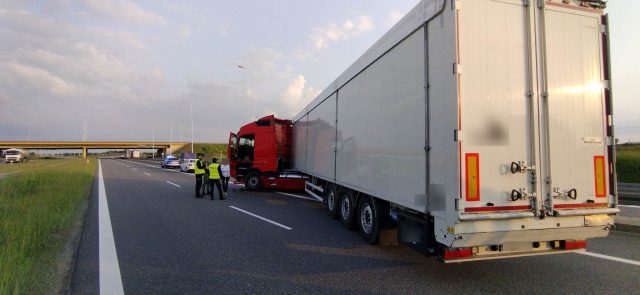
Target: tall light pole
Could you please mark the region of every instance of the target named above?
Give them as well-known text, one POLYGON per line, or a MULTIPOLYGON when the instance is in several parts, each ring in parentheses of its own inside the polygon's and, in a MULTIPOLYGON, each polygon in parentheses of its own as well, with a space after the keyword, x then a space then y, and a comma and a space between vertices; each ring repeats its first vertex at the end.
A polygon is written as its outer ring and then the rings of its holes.
POLYGON ((181 101, 184 103, 189 103, 190 105, 191 123, 191 152, 193 155, 194 151, 194 125, 193 110, 193 106, 194 102, 181 101))
POLYGON ((155 127, 153 127, 152 132, 152 158, 155 159, 155 153, 156 155, 155 146, 155 127))
MULTIPOLYGON (((250 121, 252 121, 254 120, 253 107, 253 96, 250 94, 252 93, 248 93, 250 100, 250 121)), ((241 65, 237 65, 238 68, 245 70, 249 70, 251 74, 251 80, 253 80, 249 82, 253 83, 255 80, 255 75, 253 70, 251 69, 247 69, 245 66, 241 65)))
POLYGON ((172 151, 173 137, 173 120, 170 120, 170 141, 169 154, 172 155, 172 151))

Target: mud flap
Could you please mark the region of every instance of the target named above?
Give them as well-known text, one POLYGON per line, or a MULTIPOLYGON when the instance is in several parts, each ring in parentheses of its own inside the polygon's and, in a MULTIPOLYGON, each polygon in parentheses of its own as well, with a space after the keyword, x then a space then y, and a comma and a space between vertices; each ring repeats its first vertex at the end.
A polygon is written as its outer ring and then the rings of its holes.
POLYGON ((399 242, 420 253, 427 256, 433 256, 438 255, 438 250, 439 244, 435 239, 434 230, 434 226, 432 218, 426 219, 407 212, 398 212, 398 234, 399 242))

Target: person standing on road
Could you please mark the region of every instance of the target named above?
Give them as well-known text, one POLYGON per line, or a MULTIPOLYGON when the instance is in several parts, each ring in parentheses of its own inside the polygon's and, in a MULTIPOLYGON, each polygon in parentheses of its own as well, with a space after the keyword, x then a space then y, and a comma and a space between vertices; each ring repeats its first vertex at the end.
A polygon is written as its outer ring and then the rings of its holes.
POLYGON ((201 189, 202 187, 203 177, 205 173, 205 168, 204 164, 202 160, 203 154, 198 152, 197 156, 197 160, 195 161, 194 172, 196 179, 196 185, 195 190, 196 198, 202 198, 201 189))
POLYGON ((230 178, 230 167, 228 163, 228 159, 224 160, 223 160, 221 165, 220 166, 222 179, 221 177, 222 184, 222 188, 225 197, 226 195, 227 197, 228 185, 230 178))
POLYGON ((204 169, 203 181, 201 189, 201 195, 204 196, 205 196, 211 193, 211 191, 209 183, 209 163, 205 160, 202 161, 202 162, 204 169))
POLYGON ((211 200, 214 200, 214 186, 217 187, 218 192, 220 197, 220 201, 225 199, 222 192, 221 184, 220 180, 221 176, 221 170, 220 166, 217 162, 217 158, 212 158, 211 162, 212 162, 209 166, 209 182, 211 193, 211 200))

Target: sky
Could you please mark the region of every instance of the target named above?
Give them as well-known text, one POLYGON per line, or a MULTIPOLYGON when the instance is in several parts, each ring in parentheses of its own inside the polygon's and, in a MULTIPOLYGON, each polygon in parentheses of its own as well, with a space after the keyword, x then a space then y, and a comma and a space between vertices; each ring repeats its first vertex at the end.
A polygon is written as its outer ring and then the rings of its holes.
MULTIPOLYGON (((194 137, 195 142, 226 142, 230 131, 234 131, 252 119, 272 114, 290 119, 336 78, 419 1, 415 0, 257 0, 211 1, 54 0, 48 1, 0 0, 0 136, 0 140, 46 140, 65 141, 82 140, 86 121, 88 141, 116 140, 131 141, 191 141, 191 107, 193 107, 194 137)), ((640 8, 640 1, 610 0, 608 10, 611 18, 613 85, 615 101, 615 119, 617 136, 622 141, 640 141, 640 111, 637 99, 640 94, 637 84, 640 23, 636 15, 640 8)))

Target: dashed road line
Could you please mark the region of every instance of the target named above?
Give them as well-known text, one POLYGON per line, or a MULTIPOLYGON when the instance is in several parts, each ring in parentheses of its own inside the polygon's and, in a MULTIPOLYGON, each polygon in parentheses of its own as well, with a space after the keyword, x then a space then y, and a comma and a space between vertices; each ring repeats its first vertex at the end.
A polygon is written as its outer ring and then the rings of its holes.
POLYGON ((181 187, 181 186, 172 182, 167 180, 166 182, 172 185, 177 187, 181 187))
POLYGON ((590 256, 609 260, 614 261, 640 266, 640 262, 638 261, 615 257, 591 252, 583 251, 581 252, 576 252, 574 253, 590 256))
POLYGON ((135 162, 126 160, 121 160, 123 161, 135 164, 149 167, 157 169, 162 169, 162 167, 160 167, 148 164, 135 162))
POLYGON ((287 230, 292 230, 292 228, 279 223, 263 217, 247 211, 236 207, 234 206, 228 206, 233 209, 241 212, 251 216, 267 222, 277 226, 283 228, 287 230))
POLYGON ((149 176, 152 174, 145 172, 144 174, 148 175, 149 176))
POLYGON ((100 294, 124 294, 121 275, 119 267, 112 226, 111 224, 106 193, 100 161, 98 159, 99 177, 99 226, 99 284, 100 294))

